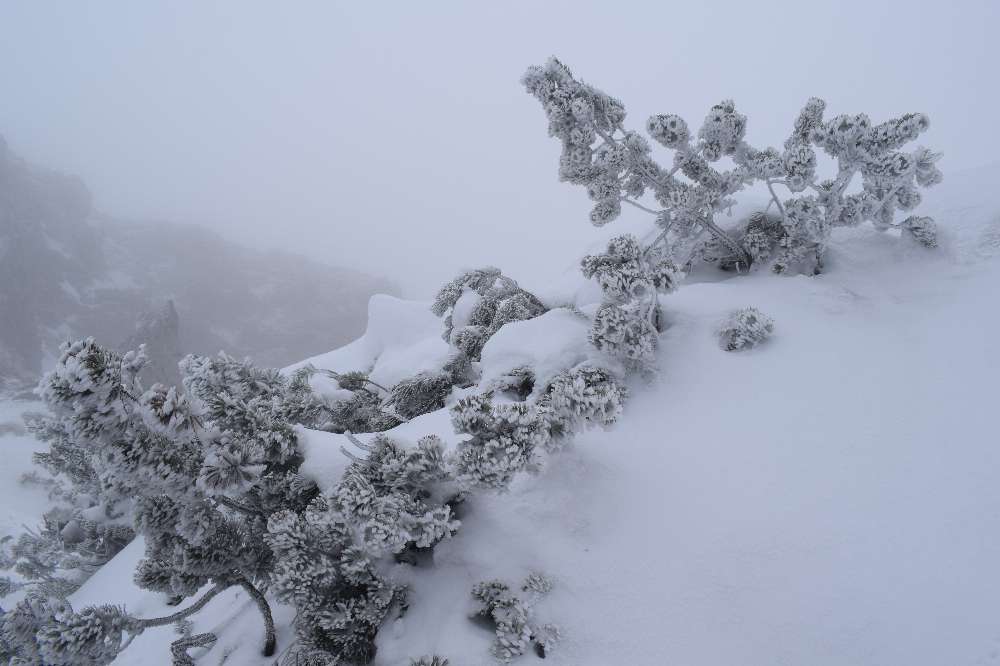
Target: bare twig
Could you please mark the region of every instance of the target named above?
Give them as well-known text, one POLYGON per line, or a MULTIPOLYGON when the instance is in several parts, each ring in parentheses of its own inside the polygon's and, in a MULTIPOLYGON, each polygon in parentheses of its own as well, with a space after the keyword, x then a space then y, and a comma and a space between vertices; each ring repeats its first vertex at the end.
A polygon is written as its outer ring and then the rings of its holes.
POLYGON ((783 221, 787 221, 787 220, 784 208, 782 204, 778 198, 773 188, 771 179, 766 179, 765 181, 771 196, 771 200, 775 203, 778 209, 783 221))
POLYGON ((642 205, 631 199, 627 197, 621 197, 620 201, 627 203, 641 210, 654 215, 658 216, 660 212, 642 205))

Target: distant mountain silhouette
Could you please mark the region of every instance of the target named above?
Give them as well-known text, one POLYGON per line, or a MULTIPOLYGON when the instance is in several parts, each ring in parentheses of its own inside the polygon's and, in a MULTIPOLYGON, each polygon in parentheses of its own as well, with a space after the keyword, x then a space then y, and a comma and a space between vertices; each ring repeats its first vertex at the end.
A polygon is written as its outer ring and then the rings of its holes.
POLYGON ((261 366, 281 366, 346 343, 364 332, 368 300, 373 293, 397 293, 392 282, 347 269, 334 267, 287 253, 258 251, 236 244, 203 227, 155 221, 126 221, 93 212, 89 191, 78 178, 35 167, 12 154, 0 137, 0 384, 34 380, 63 340, 90 335, 109 346, 121 348, 146 343, 157 367, 148 369, 151 381, 176 381, 176 368, 168 368, 175 358, 188 353, 210 354, 223 350, 235 356, 250 356, 261 366))

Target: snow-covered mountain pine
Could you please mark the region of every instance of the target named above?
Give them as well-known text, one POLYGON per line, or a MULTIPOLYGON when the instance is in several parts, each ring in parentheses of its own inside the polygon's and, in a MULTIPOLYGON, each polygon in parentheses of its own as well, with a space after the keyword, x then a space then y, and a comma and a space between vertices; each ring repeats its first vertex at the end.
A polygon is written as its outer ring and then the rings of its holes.
POLYGON ((774 322, 772 318, 764 314, 754 307, 748 307, 731 312, 718 331, 721 347, 727 351, 737 351, 751 348, 760 344, 773 334, 774 322))
POLYGON ((508 663, 525 652, 532 646, 539 657, 545 658, 559 641, 560 631, 556 625, 539 623, 534 619, 533 606, 552 589, 552 581, 540 574, 534 573, 528 576, 521 587, 523 598, 514 593, 505 582, 498 580, 483 581, 473 586, 472 595, 479 605, 475 614, 493 624, 495 632, 495 639, 491 647, 492 654, 502 663, 508 663))
POLYGON ((544 445, 549 452, 555 451, 562 447, 573 434, 593 426, 610 426, 621 416, 628 393, 627 388, 618 382, 611 373, 604 369, 589 365, 582 365, 561 373, 552 380, 538 401, 548 432, 544 445))
POLYGON ((452 409, 452 424, 457 433, 471 435, 459 443, 455 450, 455 466, 458 480, 464 487, 497 490, 505 490, 517 473, 530 468, 535 462, 536 451, 546 444, 550 435, 542 412, 533 405, 525 402, 504 403, 494 404, 489 395, 481 394, 462 398, 452 409))
POLYGON ((414 659, 411 659, 410 666, 450 666, 450 661, 446 658, 436 655, 426 656, 414 659))
POLYGON ((273 587, 280 599, 293 603, 297 612, 295 624, 298 641, 292 654, 293 663, 368 663, 375 654, 374 638, 381 624, 390 613, 403 614, 406 609, 406 588, 392 581, 389 571, 409 550, 429 550, 442 539, 449 537, 460 527, 451 507, 457 493, 446 469, 442 441, 432 436, 421 439, 414 448, 404 448, 385 435, 377 435, 369 445, 356 442, 368 456, 356 458, 333 491, 317 497, 302 514, 284 510, 271 516, 266 539, 274 555, 273 587))
POLYGON ((492 267, 487 267, 464 272, 442 287, 436 295, 432 308, 433 313, 444 318, 445 328, 443 338, 472 361, 478 361, 482 350, 488 339, 507 323, 531 319, 544 313, 547 309, 536 296, 523 289, 512 279, 502 274, 500 270, 492 267))
MULTIPOLYGON (((129 516, 145 539, 146 553, 135 574, 137 585, 183 599, 210 585, 203 597, 168 619, 137 619, 120 609, 88 609, 73 613, 67 606, 48 618, 36 594, 18 605, 16 617, 33 617, 40 623, 33 636, 47 664, 108 663, 129 635, 186 617, 224 589, 238 584, 259 607, 264 621, 264 654, 272 654, 276 644, 269 605, 259 588, 268 583, 274 559, 263 539, 268 517, 279 509, 303 510, 317 494, 316 486, 295 474, 301 460, 291 423, 315 417, 316 407, 299 383, 291 382, 276 371, 262 370, 223 355, 215 358, 188 357, 182 364, 186 392, 156 384, 144 392, 138 378, 145 360, 142 351, 118 355, 89 339, 65 345, 56 368, 44 378, 39 391, 62 431, 57 443, 71 442, 91 466, 101 496, 110 516, 116 510, 129 516), (100 653, 90 654, 88 645, 98 639, 104 647, 100 653)), ((31 654, 32 649, 5 620, 3 635, 17 653, 31 654)))
POLYGON ((13 569, 24 582, 16 583, 4 576, 0 598, 28 584, 48 596, 63 598, 77 589, 88 577, 132 540, 134 533, 126 515, 111 503, 104 501, 100 483, 88 452, 72 440, 61 421, 43 414, 29 414, 26 419, 27 428, 39 441, 48 445, 48 449, 34 454, 33 462, 47 472, 48 477, 33 473, 24 480, 44 485, 55 505, 43 514, 41 526, 34 530, 29 529, 5 545, 10 547, 0 554, 0 568, 13 569))
POLYGON ((549 134, 563 143, 558 174, 562 180, 584 186, 595 204, 590 217, 595 226, 617 219, 623 203, 654 216, 659 232, 647 247, 666 246, 670 259, 684 268, 700 255, 742 272, 768 261, 775 272, 818 273, 832 228, 870 221, 879 229, 899 228, 927 245, 934 245, 933 222, 928 218, 909 218, 897 224, 894 220, 897 211, 912 211, 921 201, 920 187, 930 187, 943 178, 936 164, 941 155, 920 146, 910 152, 899 150, 926 130, 930 122, 924 114, 911 113, 874 125, 865 114, 836 116, 824 121, 825 102, 813 97, 805 104, 782 148, 757 149, 746 141, 747 120, 729 99, 712 106, 697 133, 679 116, 664 113, 648 118, 645 129, 657 144, 674 151, 673 164, 664 168, 653 158, 650 143, 635 131, 624 129, 625 107, 620 101, 576 79, 565 65, 553 58, 543 66, 530 67, 522 79, 525 88, 542 104, 549 122, 549 134), (767 185, 775 217, 772 223, 750 218, 729 233, 718 226, 714 218, 734 205, 733 196, 755 182, 767 185), (817 176, 817 147, 836 161, 837 173, 827 180, 817 176), (735 167, 724 171, 712 165, 727 156, 735 167), (774 187, 784 187, 793 196, 781 199, 774 187), (860 173, 860 190, 850 187, 860 173), (649 194, 655 203, 640 203, 649 194), (712 238, 702 240, 705 231, 712 238))
POLYGON ((650 246, 644 249, 633 235, 625 235, 612 238, 605 253, 585 256, 581 263, 584 276, 598 281, 605 300, 595 316, 590 341, 599 349, 623 361, 628 368, 639 369, 648 368, 655 350, 658 334, 664 329, 658 294, 672 292, 682 277, 680 272, 664 252, 662 246, 650 246))
MULTIPOLYGON (((52 416, 37 418, 30 428, 49 448, 36 460, 53 475, 52 494, 60 503, 39 534, 22 536, 5 556, 32 585, 24 599, 0 618, 0 654, 14 664, 107 665, 140 631, 181 622, 171 653, 174 664, 194 664, 188 650, 215 642, 212 633, 193 634, 187 620, 223 591, 237 585, 255 602, 263 620, 263 653, 277 650, 268 594, 295 607, 295 641, 281 656, 283 664, 370 664, 381 626, 408 613, 410 592, 403 581, 433 563, 434 547, 452 536, 475 516, 474 492, 505 493, 520 474, 540 470, 584 428, 612 425, 622 413, 630 375, 652 371, 658 338, 665 327, 659 296, 675 290, 697 259, 742 272, 767 265, 777 272, 818 272, 831 228, 871 221, 880 229, 895 228, 927 247, 937 243, 932 219, 914 216, 895 223, 895 213, 916 207, 920 188, 938 183, 937 153, 899 150, 928 127, 926 117, 915 113, 875 126, 864 115, 823 119, 823 101, 809 100, 782 149, 756 149, 745 141, 746 120, 729 100, 714 106, 696 133, 677 115, 656 115, 645 124, 649 137, 675 153, 669 169, 656 162, 649 140, 626 128, 622 102, 578 80, 555 59, 527 71, 522 82, 546 109, 550 133, 562 142, 559 177, 587 188, 595 226, 610 223, 626 204, 656 216, 653 234, 614 236, 604 251, 583 257, 581 271, 601 288, 602 302, 591 314, 589 345, 582 338, 560 367, 519 361, 488 375, 486 345, 508 345, 516 327, 532 327, 534 318, 564 316, 493 267, 465 271, 440 289, 430 310, 442 320, 450 352, 442 367, 415 371, 387 387, 376 382, 376 365, 340 373, 307 366, 289 374, 225 356, 185 358, 180 364, 182 386, 143 385, 144 350, 117 354, 88 339, 69 344, 39 390, 52 416), (134 575, 138 586, 167 594, 183 607, 165 618, 138 618, 113 605, 74 610, 62 597, 90 570, 113 556, 134 534, 144 536, 145 556, 134 575), (303 476, 298 426, 345 435, 356 450, 342 449, 350 461, 342 477, 322 486, 303 476), (716 215, 731 208, 734 195, 754 183, 766 185, 771 203, 727 231, 716 223, 716 215), (450 411, 453 440, 432 433, 413 442, 384 431, 443 408, 450 411), (339 390, 327 398, 314 393, 310 380, 319 372, 334 380, 339 390), (819 180, 816 147, 838 164, 834 179, 819 180), (792 196, 780 199, 774 188, 783 186, 792 196), (712 166, 725 156, 734 168, 712 166)), ((559 628, 534 619, 534 605, 551 589, 551 579, 532 573, 518 591, 484 571, 472 591, 478 614, 496 632, 491 654, 506 663, 532 649, 543 658, 559 640, 559 628)), ((752 307, 733 312, 720 334, 722 348, 733 351, 757 345, 773 332, 773 320, 752 307)), ((447 658, 431 654, 412 663, 445 666, 447 658)), ((573 319, 589 315, 572 307, 573 319)))
POLYGON ((342 373, 318 369, 308 366, 299 371, 306 382, 312 374, 319 372, 335 380, 340 389, 351 392, 351 397, 334 401, 320 408, 321 415, 314 426, 319 429, 335 433, 354 432, 379 432, 391 429, 404 421, 388 404, 390 390, 371 380, 365 371, 353 371, 342 373))
POLYGON ((450 393, 456 380, 452 373, 445 370, 434 372, 423 372, 399 382, 391 389, 387 405, 391 406, 396 412, 404 418, 409 419, 444 407, 446 398, 450 393))

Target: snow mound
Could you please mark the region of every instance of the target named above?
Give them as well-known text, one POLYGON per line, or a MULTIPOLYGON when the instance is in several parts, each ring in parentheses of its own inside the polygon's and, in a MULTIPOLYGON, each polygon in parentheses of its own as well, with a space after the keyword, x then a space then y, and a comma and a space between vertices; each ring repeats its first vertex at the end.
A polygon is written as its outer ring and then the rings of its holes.
POLYGON ((305 459, 299 470, 302 476, 317 483, 321 490, 326 491, 335 486, 351 461, 342 451, 341 448, 358 453, 346 435, 308 429, 299 426, 295 428, 299 447, 305 459))
MULTIPOLYGON (((0 467, 0 539, 8 537, 15 538, 24 531, 24 526, 34 528, 42 522, 42 515, 50 507, 47 489, 40 484, 24 483, 21 476, 37 471, 45 478, 45 473, 33 463, 32 457, 35 452, 45 450, 45 446, 34 438, 24 427, 23 415, 30 412, 42 411, 44 407, 41 402, 0 398, 0 450, 3 454, 3 463, 0 467)), ((23 596, 22 590, 3 598, 2 607, 12 608, 23 596)), ((2 574, 20 581, 20 576, 11 571, 3 571, 2 574)))
POLYGON ((482 373, 481 387, 489 387, 502 377, 519 368, 530 368, 535 374, 535 388, 541 391, 559 372, 590 360, 606 366, 609 362, 587 341, 591 324, 583 314, 564 308, 549 311, 533 319, 509 323, 504 326, 488 340, 482 351, 480 369, 482 373))
POLYGON ((45 450, 44 446, 25 430, 23 419, 25 413, 44 410, 43 404, 34 401, 0 400, 0 443, 4 456, 4 463, 0 468, 0 489, 3 493, 0 503, 0 537, 13 536, 20 532, 22 523, 32 524, 37 522, 46 505, 47 495, 44 487, 21 483, 22 474, 40 470, 32 464, 32 455, 37 451, 45 450))
MULTIPOLYGON (((312 365, 319 369, 338 372, 363 371, 370 372, 370 379, 384 386, 390 387, 407 377, 426 371, 440 369, 448 356, 448 346, 441 337, 442 323, 430 310, 430 303, 421 301, 410 301, 386 295, 375 295, 369 301, 367 327, 365 333, 355 341, 343 347, 305 360, 284 369, 287 374, 307 365, 312 365)), ((317 392, 338 396, 339 390, 335 381, 322 375, 315 375, 312 381, 317 392)))

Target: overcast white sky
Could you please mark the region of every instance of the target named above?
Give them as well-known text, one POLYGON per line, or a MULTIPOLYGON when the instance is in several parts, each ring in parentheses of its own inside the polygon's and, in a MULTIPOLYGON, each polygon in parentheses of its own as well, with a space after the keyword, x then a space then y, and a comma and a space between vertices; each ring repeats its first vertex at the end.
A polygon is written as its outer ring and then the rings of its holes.
POLYGON ((557 143, 547 137, 543 112, 517 83, 525 68, 556 54, 585 80, 624 100, 630 126, 639 128, 650 113, 680 113, 696 128, 710 105, 729 96, 749 118, 748 140, 757 145, 780 144, 803 101, 813 95, 827 98, 829 113, 866 112, 876 121, 908 110, 929 113, 933 125, 921 143, 945 151, 944 172, 997 161, 1000 150, 997 130, 1000 2, 967 0, 943 2, 684 2, 465 2, 23 2, 0 3, 0 132, 16 152, 36 163, 79 174, 87 181, 100 208, 115 215, 197 222, 260 246, 275 246, 393 276, 412 293, 427 293, 461 266, 493 262, 514 275, 537 275, 543 261, 572 262, 591 233, 585 192, 556 181, 557 143))

